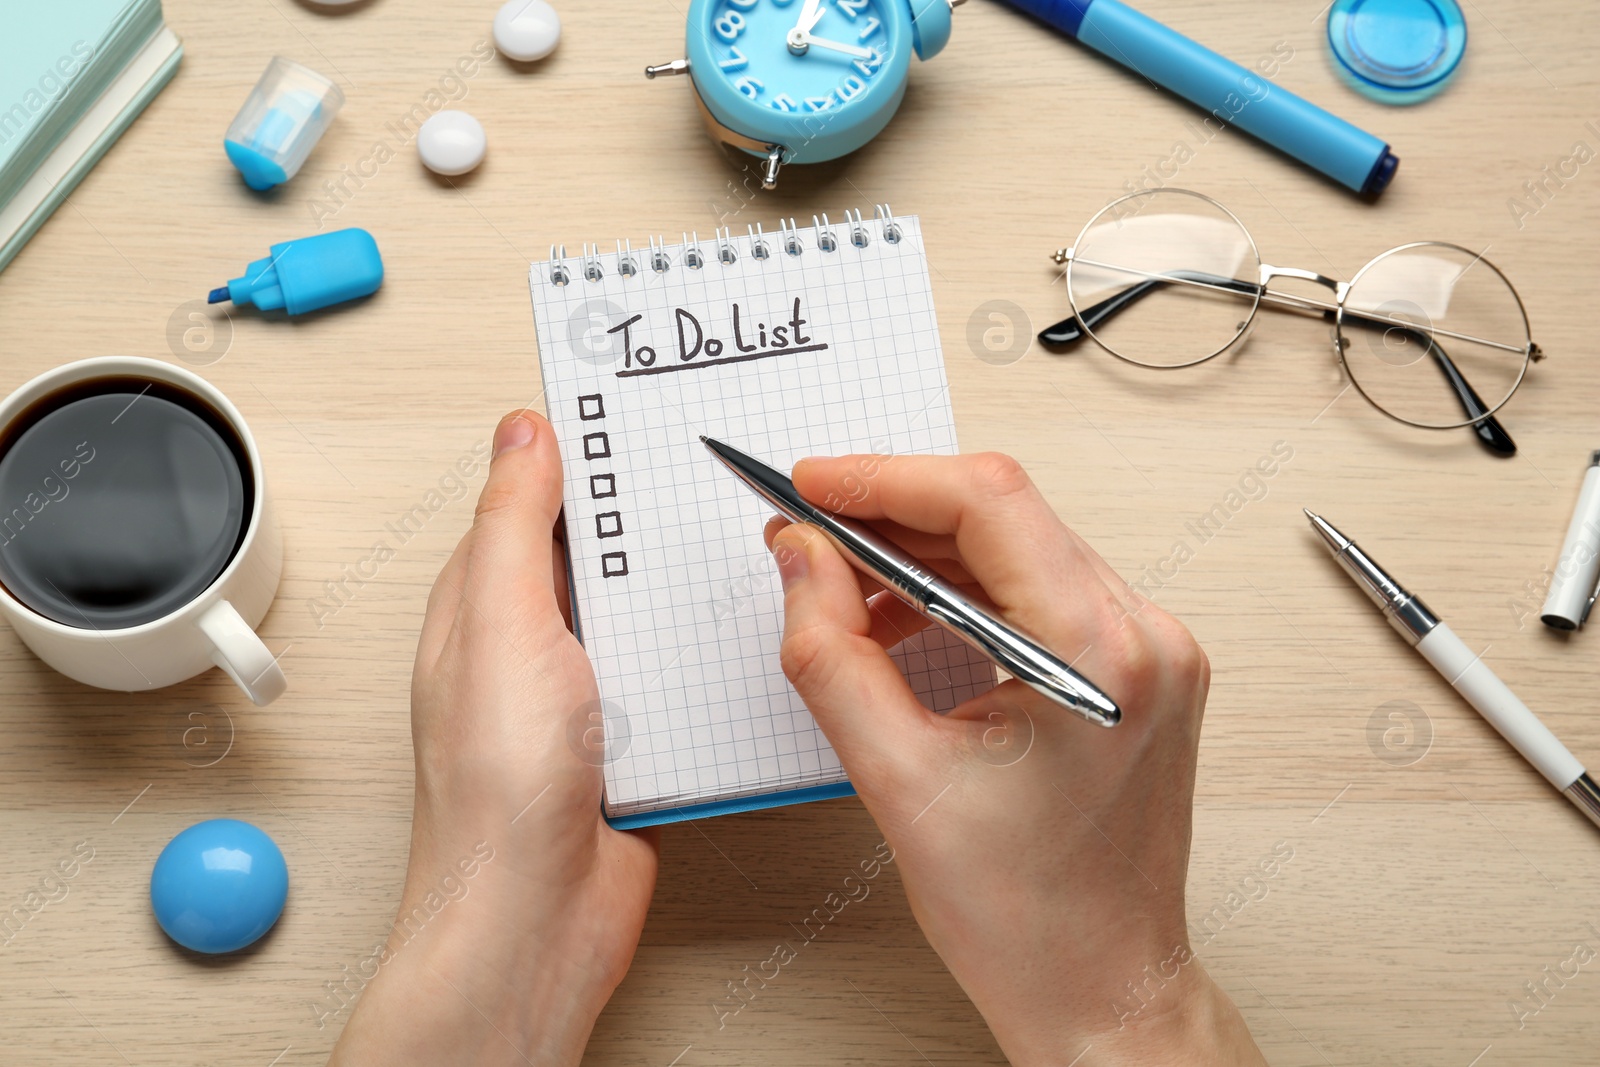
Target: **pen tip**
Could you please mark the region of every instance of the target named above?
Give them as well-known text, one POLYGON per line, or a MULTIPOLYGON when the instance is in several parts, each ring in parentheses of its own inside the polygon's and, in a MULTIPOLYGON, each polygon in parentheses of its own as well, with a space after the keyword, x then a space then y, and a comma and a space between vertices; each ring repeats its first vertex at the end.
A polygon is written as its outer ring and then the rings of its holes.
POLYGON ((702 434, 703 435, 699 435, 699 440, 704 444, 710 444, 710 440, 707 436, 702 434))
POLYGON ((1303 508, 1313 528, 1327 545, 1330 550, 1336 554, 1352 544, 1349 539, 1330 523, 1315 513, 1303 508))

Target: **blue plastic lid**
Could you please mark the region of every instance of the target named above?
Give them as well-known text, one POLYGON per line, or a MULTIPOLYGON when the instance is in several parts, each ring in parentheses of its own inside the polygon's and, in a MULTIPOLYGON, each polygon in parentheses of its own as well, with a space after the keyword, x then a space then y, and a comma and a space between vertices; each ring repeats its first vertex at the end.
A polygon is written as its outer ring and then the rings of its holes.
POLYGON ((1344 76, 1351 85, 1370 98, 1392 104, 1408 104, 1427 99, 1443 89, 1464 56, 1467 33, 1461 9, 1454 0, 1337 0, 1330 10, 1327 27, 1329 44, 1344 76))

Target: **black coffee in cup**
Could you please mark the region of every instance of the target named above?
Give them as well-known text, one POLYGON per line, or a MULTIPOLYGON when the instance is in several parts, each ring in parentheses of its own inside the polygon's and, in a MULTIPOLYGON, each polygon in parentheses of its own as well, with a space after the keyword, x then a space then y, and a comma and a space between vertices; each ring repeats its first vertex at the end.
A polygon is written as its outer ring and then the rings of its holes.
POLYGON ((0 439, 0 584, 25 606, 54 621, 84 629, 118 629, 155 621, 194 600, 221 574, 239 547, 252 511, 254 490, 246 450, 226 418, 201 398, 169 383, 117 376, 76 383, 42 398, 13 420, 0 439))

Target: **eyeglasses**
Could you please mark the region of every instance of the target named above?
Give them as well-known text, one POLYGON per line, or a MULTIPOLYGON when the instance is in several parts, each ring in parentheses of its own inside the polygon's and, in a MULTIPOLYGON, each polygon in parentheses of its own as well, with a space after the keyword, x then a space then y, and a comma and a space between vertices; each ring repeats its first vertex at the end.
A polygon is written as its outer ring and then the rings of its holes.
POLYGON ((1308 270, 1263 264, 1254 240, 1237 217, 1213 199, 1189 190, 1164 189, 1136 193, 1116 200, 1091 218, 1072 247, 1054 253, 1055 262, 1066 265, 1066 286, 1073 317, 1039 333, 1042 344, 1068 346, 1088 337, 1119 359, 1141 366, 1170 369, 1194 366, 1238 347, 1246 340, 1262 304, 1318 315, 1332 323, 1335 353, 1356 390, 1385 415, 1410 425, 1434 430, 1472 426, 1480 439, 1497 453, 1514 454, 1516 445, 1493 416, 1518 389, 1531 363, 1544 355, 1530 340, 1524 304, 1500 270, 1480 255, 1455 244, 1422 241, 1381 252, 1345 283, 1308 270), (1332 303, 1269 288, 1274 278, 1300 279, 1333 289, 1332 303))

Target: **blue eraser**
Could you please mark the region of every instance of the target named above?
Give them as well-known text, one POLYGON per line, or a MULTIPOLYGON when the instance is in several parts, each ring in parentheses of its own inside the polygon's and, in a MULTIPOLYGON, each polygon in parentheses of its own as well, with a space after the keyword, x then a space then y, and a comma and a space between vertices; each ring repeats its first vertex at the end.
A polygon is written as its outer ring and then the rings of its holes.
POLYGON ((226 298, 239 306, 253 305, 263 310, 283 309, 293 316, 375 293, 383 281, 383 265, 376 242, 365 229, 351 228, 275 244, 269 248, 269 256, 251 263, 242 276, 210 292, 208 301, 215 304, 226 298))
POLYGON ((281 851, 267 834, 249 823, 231 819, 215 819, 198 823, 177 834, 158 856, 150 879, 151 905, 159 925, 177 943, 198 953, 217 954, 232 952, 254 943, 274 925, 284 908, 288 885, 287 868, 281 851))

